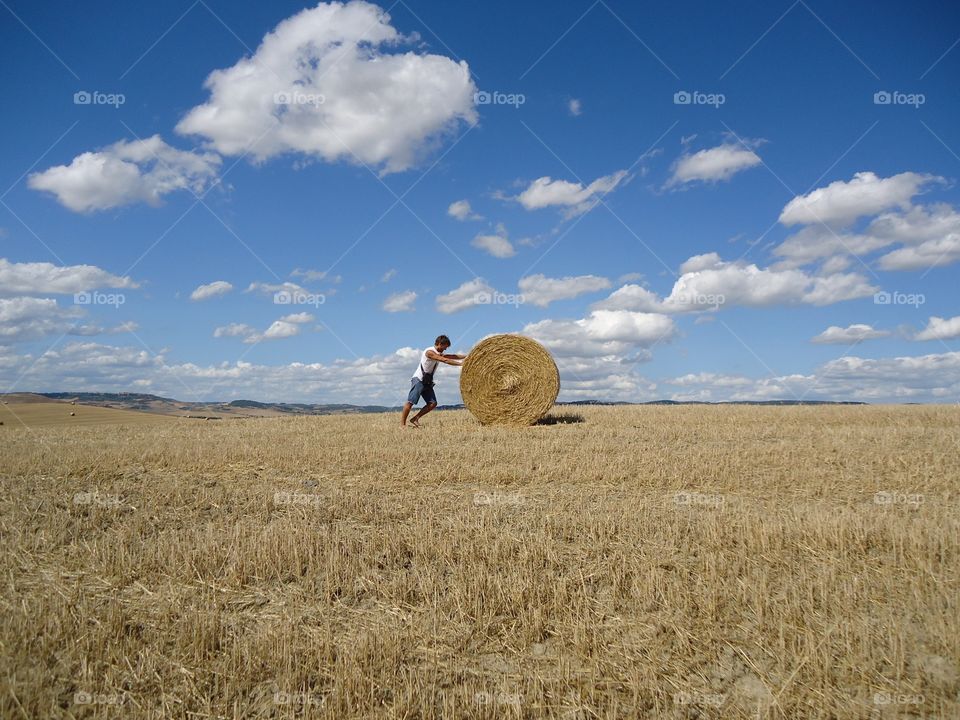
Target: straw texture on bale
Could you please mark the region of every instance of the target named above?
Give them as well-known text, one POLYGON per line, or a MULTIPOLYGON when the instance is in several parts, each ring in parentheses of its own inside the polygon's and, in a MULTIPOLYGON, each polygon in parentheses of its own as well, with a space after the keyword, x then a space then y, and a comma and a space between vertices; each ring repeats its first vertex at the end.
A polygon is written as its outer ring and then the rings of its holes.
POLYGON ((484 339, 471 350, 463 364, 460 379, 460 391, 465 405, 483 425, 531 425, 544 416, 553 406, 560 388, 558 369, 550 353, 536 341, 519 335, 501 334, 484 339))

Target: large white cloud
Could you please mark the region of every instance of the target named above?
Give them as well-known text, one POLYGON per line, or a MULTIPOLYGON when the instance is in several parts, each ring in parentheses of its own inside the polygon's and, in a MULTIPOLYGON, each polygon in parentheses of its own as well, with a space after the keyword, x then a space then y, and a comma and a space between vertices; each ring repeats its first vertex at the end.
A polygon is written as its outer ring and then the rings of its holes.
POLYGON ((676 328, 671 318, 660 314, 613 310, 595 310, 587 317, 576 320, 544 320, 524 326, 523 332, 540 341, 558 356, 584 358, 607 356, 622 356, 638 349, 644 349, 670 338, 674 335, 676 328))
POLYGON ((683 388, 669 397, 676 400, 724 401, 791 400, 827 400, 879 402, 956 402, 960 396, 960 351, 939 354, 873 359, 847 356, 825 363, 809 374, 776 375, 763 378, 704 373, 699 376, 689 375, 665 381, 665 385, 673 385, 683 388))
POLYGON ((576 216, 589 210, 597 204, 601 198, 615 189, 627 176, 627 171, 621 170, 610 175, 600 177, 585 187, 582 183, 563 180, 555 180, 547 176, 536 179, 515 198, 526 210, 534 210, 554 206, 562 208, 566 217, 576 216))
POLYGON ((906 209, 910 204, 911 199, 930 183, 943 180, 931 175, 906 172, 887 178, 882 178, 872 172, 859 172, 849 181, 836 181, 823 188, 818 188, 805 195, 797 196, 786 205, 778 220, 786 226, 819 223, 842 227, 848 225, 860 217, 874 215, 895 207, 906 209))
POLYGON ((587 293, 595 292, 609 288, 611 284, 607 278, 592 275, 569 276, 558 278, 550 278, 540 274, 522 277, 519 281, 518 286, 525 302, 541 307, 547 307, 550 303, 560 300, 574 298, 587 293))
POLYGON ((0 298, 0 346, 40 339, 49 336, 75 335, 86 336, 124 332, 136 329, 137 324, 129 321, 110 327, 105 327, 96 323, 82 322, 86 315, 84 308, 77 306, 62 306, 53 298, 15 297, 11 298, 0 298))
POLYGON ((914 336, 914 339, 922 341, 929 340, 942 340, 955 339, 960 337, 960 316, 953 317, 948 319, 932 316, 929 320, 926 328, 914 336))
POLYGON ((143 140, 121 141, 95 152, 85 152, 75 157, 70 165, 55 166, 29 176, 27 185, 34 189, 53 193, 61 204, 76 212, 87 212, 112 208, 139 202, 157 206, 165 195, 178 190, 189 190, 198 194, 204 191, 216 178, 222 159, 214 153, 202 153, 179 150, 168 145, 157 135, 143 140))
POLYGON ((127 276, 119 277, 93 265, 80 265, 60 266, 45 262, 14 263, 0 257, 0 295, 59 294, 73 294, 103 288, 135 288, 139 285, 127 276))
POLYGON ((874 329, 870 324, 852 324, 845 328, 838 326, 831 326, 818 335, 810 341, 817 344, 843 344, 850 345, 868 340, 890 336, 891 332, 874 329))
POLYGON ((628 310, 646 312, 677 313, 708 311, 733 306, 767 307, 776 305, 805 304, 824 305, 872 295, 878 288, 872 285, 861 275, 854 273, 839 273, 821 276, 811 275, 796 269, 777 270, 769 268, 763 269, 754 264, 724 261, 715 252, 692 257, 680 266, 682 273, 676 280, 670 294, 662 299, 647 289, 634 284, 624 285, 604 300, 593 305, 596 309, 628 310))
POLYGON ((390 17, 381 7, 359 0, 345 3, 321 3, 283 21, 263 39, 255 53, 228 68, 213 71, 204 82, 211 95, 205 103, 190 110, 177 126, 177 132, 204 137, 223 155, 251 154, 258 162, 285 153, 298 153, 330 162, 344 160, 376 166, 387 172, 402 171, 414 165, 422 152, 461 121, 475 123, 474 95, 476 90, 467 65, 439 55, 395 51, 399 46, 413 42, 416 37, 404 37, 390 23, 390 17))
POLYGON ((674 164, 672 176, 667 183, 668 188, 698 181, 705 182, 716 182, 729 180, 735 174, 760 164, 762 160, 755 152, 741 144, 725 143, 716 147, 702 150, 691 154, 682 155, 674 164))

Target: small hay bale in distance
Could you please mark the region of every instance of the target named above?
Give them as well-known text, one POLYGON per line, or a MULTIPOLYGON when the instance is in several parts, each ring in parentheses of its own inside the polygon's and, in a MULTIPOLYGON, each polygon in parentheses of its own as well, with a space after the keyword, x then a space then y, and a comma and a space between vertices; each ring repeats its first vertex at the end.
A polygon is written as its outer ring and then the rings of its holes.
POLYGON ((460 389, 465 405, 481 424, 489 425, 529 426, 541 419, 555 404, 560 385, 558 369, 550 353, 538 342, 520 335, 502 334, 485 338, 474 347, 463 364, 460 379, 460 389))

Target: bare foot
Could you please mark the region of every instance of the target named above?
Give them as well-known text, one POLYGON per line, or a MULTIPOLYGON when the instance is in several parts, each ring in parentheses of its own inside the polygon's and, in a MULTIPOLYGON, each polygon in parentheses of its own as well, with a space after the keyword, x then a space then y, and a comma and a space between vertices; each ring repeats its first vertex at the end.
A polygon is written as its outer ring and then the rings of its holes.
POLYGON ((418 429, 421 429, 421 427, 418 420, 414 419, 410 421, 410 425, 418 429))

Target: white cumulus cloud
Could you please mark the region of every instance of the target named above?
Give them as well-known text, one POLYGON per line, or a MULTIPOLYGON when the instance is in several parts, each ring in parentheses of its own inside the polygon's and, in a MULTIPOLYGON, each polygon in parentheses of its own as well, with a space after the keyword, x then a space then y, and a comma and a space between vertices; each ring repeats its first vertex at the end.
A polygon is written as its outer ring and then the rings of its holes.
POLYGON ((164 196, 177 190, 188 190, 198 194, 203 192, 216 178, 222 160, 216 153, 202 153, 179 150, 168 145, 157 135, 143 140, 121 141, 95 152, 86 152, 75 157, 70 165, 55 166, 29 176, 28 185, 33 189, 53 193, 62 205, 76 212, 88 212, 113 208, 139 202, 158 205, 164 196))
POLYGON ((683 155, 674 163, 672 176, 667 183, 667 188, 694 182, 715 182, 728 180, 737 173, 760 164, 762 160, 755 152, 742 144, 724 143, 719 146, 683 155))
POLYGON ((607 278, 593 275, 570 276, 559 278, 550 278, 540 274, 522 277, 517 284, 526 304, 530 303, 539 307, 546 307, 554 301, 578 297, 583 294, 594 292, 609 288, 611 284, 607 278))
POLYGON ((817 344, 843 344, 850 345, 868 340, 886 337, 890 336, 891 332, 874 329, 870 324, 852 324, 847 327, 831 326, 818 335, 810 341, 817 344))
POLYGON ((462 284, 453 290, 436 298, 436 306, 438 311, 445 314, 455 313, 479 304, 489 303, 490 299, 496 292, 494 288, 481 278, 476 278, 462 284))
POLYGON ((416 41, 397 32, 383 8, 360 0, 343 3, 321 3, 287 18, 265 36, 255 53, 228 68, 213 71, 206 80, 207 102, 190 110, 177 126, 177 132, 204 137, 220 153, 233 156, 249 152, 258 162, 285 153, 296 153, 330 162, 342 160, 379 167, 384 172, 400 172, 414 165, 423 152, 462 121, 473 125, 477 118, 474 106, 475 87, 467 64, 439 55, 397 50, 416 41))
POLYGON ((200 301, 226 294, 233 290, 233 285, 226 281, 220 280, 198 286, 190 295, 190 299, 194 301, 200 301))
POLYGON ((942 340, 955 339, 960 337, 960 316, 953 317, 948 319, 932 316, 929 320, 926 328, 914 336, 915 340, 923 341, 928 340, 942 340))
POLYGON ((139 285, 127 276, 119 277, 93 265, 80 265, 60 266, 45 262, 36 262, 16 263, 0 257, 0 295, 57 294, 72 294, 102 288, 135 288, 139 285))
POLYGON ((386 298, 382 305, 382 309, 392 313, 413 311, 415 301, 419 295, 414 291, 411 290, 394 293, 386 298))
POLYGON ((494 257, 501 258, 508 258, 514 256, 516 252, 514 247, 510 241, 506 229, 502 224, 498 224, 494 234, 479 234, 470 242, 473 246, 486 252, 494 257))
POLYGON ((563 208, 565 217, 572 217, 590 210, 601 198, 615 189, 627 176, 627 170, 621 170, 610 175, 601 177, 586 186, 581 183, 562 180, 555 180, 548 176, 541 177, 535 180, 523 191, 516 198, 525 209, 534 210, 554 206, 563 208))

